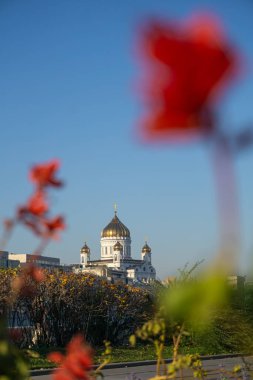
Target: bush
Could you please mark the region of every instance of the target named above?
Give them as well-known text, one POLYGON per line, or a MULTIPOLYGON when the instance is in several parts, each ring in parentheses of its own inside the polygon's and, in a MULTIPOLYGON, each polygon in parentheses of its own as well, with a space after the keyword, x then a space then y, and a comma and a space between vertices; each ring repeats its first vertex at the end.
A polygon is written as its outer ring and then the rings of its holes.
MULTIPOLYGON (((101 345, 105 338, 115 344, 127 342, 129 335, 145 321, 151 317, 152 309, 152 300, 150 294, 143 289, 122 284, 112 284, 105 280, 90 274, 83 274, 65 273, 58 271, 45 272, 45 279, 39 283, 30 284, 29 289, 33 289, 33 293, 18 296, 9 314, 9 326, 14 327, 18 326, 23 328, 24 340, 17 342, 20 346, 24 345, 55 346, 65 346, 74 334, 81 332, 87 341, 95 345, 101 345)), ((6 298, 10 297, 10 287, 1 287, 0 294, 1 306, 4 307, 6 298)), ((0 272, 0 282, 9 283, 14 271, 5 270, 0 272)))

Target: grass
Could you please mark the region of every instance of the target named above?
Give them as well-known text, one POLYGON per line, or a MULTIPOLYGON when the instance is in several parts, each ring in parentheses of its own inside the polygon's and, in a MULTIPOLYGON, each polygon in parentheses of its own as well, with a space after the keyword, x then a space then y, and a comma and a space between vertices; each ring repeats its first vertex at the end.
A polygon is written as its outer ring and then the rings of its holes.
POLYGON ((29 362, 30 368, 31 370, 36 369, 42 369, 55 368, 55 364, 49 361, 44 357, 40 357, 38 358, 29 358, 29 362))
MULTIPOLYGON (((112 349, 112 358, 111 362, 119 362, 138 361, 155 359, 154 351, 152 346, 139 346, 134 348, 130 347, 116 347, 112 349)), ((51 350, 46 348, 44 349, 32 350, 32 356, 28 355, 29 360, 31 369, 50 368, 55 367, 54 363, 51 362, 46 359, 47 355, 50 351, 62 351, 62 349, 53 349, 51 350)), ((95 350, 95 354, 94 359, 95 364, 99 364, 101 361, 101 356, 103 352, 104 348, 103 347, 95 350)), ((166 347, 166 356, 171 357, 171 349, 166 347)))
MULTIPOLYGON (((112 352, 112 363, 123 362, 135 361, 150 360, 155 360, 156 358, 153 346, 149 345, 138 345, 135 347, 113 347, 112 352)), ((43 348, 31 351, 35 354, 29 356, 30 368, 33 369, 50 368, 54 368, 55 364, 51 362, 46 359, 48 353, 52 351, 59 351, 63 352, 62 348, 43 348)), ((202 355, 206 355, 222 353, 227 353, 225 352, 214 352, 210 349, 194 346, 196 347, 183 346, 181 354, 189 354, 198 353, 202 355)), ((103 352, 104 348, 97 348, 95 352, 94 360, 95 364, 99 364, 101 361, 100 359, 103 352)), ((172 346, 166 346, 164 352, 164 357, 169 359, 172 355, 172 346)))

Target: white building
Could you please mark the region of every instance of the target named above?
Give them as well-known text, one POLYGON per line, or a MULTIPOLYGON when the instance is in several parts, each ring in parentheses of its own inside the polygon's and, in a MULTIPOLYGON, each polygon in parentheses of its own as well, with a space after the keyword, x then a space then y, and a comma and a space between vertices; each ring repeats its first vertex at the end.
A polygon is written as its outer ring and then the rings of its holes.
POLYGON ((0 251, 0 268, 16 268, 20 265, 20 261, 18 260, 13 260, 9 259, 9 255, 8 251, 0 251))
POLYGON ((22 253, 9 253, 8 257, 10 261, 14 260, 18 260, 20 263, 21 268, 24 265, 28 263, 32 263, 36 265, 37 266, 47 269, 59 268, 61 267, 59 258, 56 258, 39 255, 30 254, 22 253))
POLYGON ((152 265, 151 258, 152 254, 151 249, 146 242, 142 249, 141 256, 141 260, 133 259, 131 255, 131 239, 129 230, 119 219, 115 210, 115 215, 109 224, 102 230, 100 244, 101 244, 100 259, 98 260, 90 260, 90 250, 86 243, 85 243, 80 252, 80 266, 82 272, 90 272, 102 276, 104 276, 112 280, 119 279, 123 280, 126 282, 141 282, 148 283, 156 278, 156 273, 155 269, 152 265))

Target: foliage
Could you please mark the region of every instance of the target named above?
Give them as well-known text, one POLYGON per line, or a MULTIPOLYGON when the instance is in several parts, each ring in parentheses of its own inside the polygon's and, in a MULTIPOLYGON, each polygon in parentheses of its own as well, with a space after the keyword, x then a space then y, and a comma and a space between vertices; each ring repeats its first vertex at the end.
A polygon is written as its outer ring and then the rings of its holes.
MULTIPOLYGON (((55 271, 45 272, 43 280, 38 283, 28 278, 30 288, 35 287, 33 294, 26 295, 20 294, 16 299, 9 314, 9 323, 11 328, 17 324, 21 327, 24 336, 19 345, 57 346, 64 347, 75 333, 81 332, 87 341, 97 345, 102 345, 103 340, 109 340, 113 343, 121 343, 127 340, 129 335, 139 326, 152 315, 153 302, 149 293, 143 289, 122 284, 112 284, 105 280, 90 274, 78 274, 55 271)), ((15 275, 14 271, 4 270, 0 273, 0 283, 2 277, 9 282, 15 275)), ((10 289, 0 288, 0 299, 10 296, 10 289)))
MULTIPOLYGON (((226 277, 216 274, 220 272, 211 271, 200 273, 196 276, 192 276, 192 270, 185 267, 178 278, 164 285, 156 286, 158 293, 158 310, 156 316, 151 320, 144 323, 142 327, 138 328, 134 335, 130 337, 130 343, 135 346, 137 338, 145 342, 153 342, 157 359, 156 380, 173 379, 179 375, 183 377, 183 370, 187 368, 192 370, 194 377, 204 378, 206 374, 197 354, 196 347, 200 348, 200 354, 208 350, 212 353, 223 352, 249 353, 253 351, 252 338, 253 334, 252 313, 252 295, 249 288, 244 303, 242 289, 234 289, 228 286, 226 277), (172 342, 173 348, 173 362, 167 367, 164 356, 165 342, 172 342), (186 354, 188 348, 193 350, 195 354, 186 354)), ((241 378, 240 368, 229 373, 233 378, 241 378)), ((196 265, 192 268, 196 269, 196 265)))
POLYGON ((29 371, 27 361, 21 351, 19 351, 15 345, 11 343, 7 336, 5 327, 1 322, 0 327, 0 364, 1 362, 0 371, 0 380, 14 379, 17 380, 27 380, 29 371))
POLYGON ((253 351, 252 337, 253 335, 253 325, 249 323, 247 314, 242 310, 234 310, 231 306, 217 311, 216 311, 212 317, 210 326, 202 332, 198 330, 197 332, 192 329, 189 341, 191 338, 190 346, 201 345, 204 349, 208 349, 210 353, 214 354, 227 352, 234 353, 249 353, 253 351))

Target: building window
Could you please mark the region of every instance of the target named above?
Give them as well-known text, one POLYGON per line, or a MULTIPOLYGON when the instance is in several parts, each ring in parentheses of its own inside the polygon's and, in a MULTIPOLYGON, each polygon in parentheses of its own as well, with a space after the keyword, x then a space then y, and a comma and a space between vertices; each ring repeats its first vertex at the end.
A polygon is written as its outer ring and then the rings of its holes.
POLYGON ((143 271, 146 271, 146 269, 147 268, 143 267, 143 271))
POLYGON ((103 248, 105 249, 105 255, 107 255, 107 247, 103 248))
POLYGON ((84 263, 84 257, 82 255, 82 263, 84 263))

